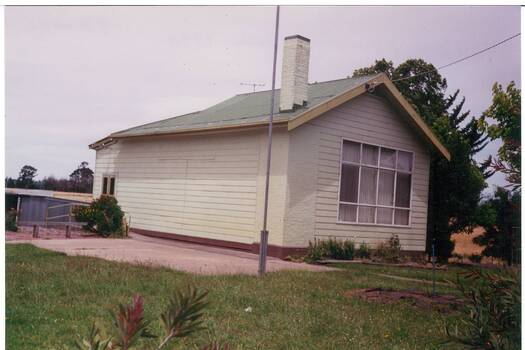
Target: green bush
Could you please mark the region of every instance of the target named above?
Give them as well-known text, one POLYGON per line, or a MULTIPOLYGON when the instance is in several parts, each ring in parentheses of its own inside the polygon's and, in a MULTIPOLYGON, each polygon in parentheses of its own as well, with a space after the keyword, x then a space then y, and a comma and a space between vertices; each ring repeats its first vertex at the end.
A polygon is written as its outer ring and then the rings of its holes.
POLYGON ((76 207, 73 212, 73 213, 77 222, 86 222, 84 228, 93 232, 96 232, 105 237, 112 235, 119 236, 125 234, 124 219, 124 215, 116 199, 111 196, 102 195, 101 197, 93 201, 89 207, 76 207))
POLYGON ((446 326, 445 331, 451 341, 473 349, 489 349, 493 350, 508 349, 519 349, 521 345, 521 296, 520 275, 519 271, 507 270, 493 272, 478 270, 480 271, 472 271, 465 275, 467 280, 473 280, 474 283, 466 283, 459 278, 453 283, 463 296, 464 300, 463 316, 460 322, 452 327, 446 326))
POLYGON ((398 263, 401 259, 401 248, 400 241, 397 235, 393 234, 388 241, 379 243, 376 248, 373 254, 373 257, 381 261, 391 263, 398 263))
POLYGON ((469 256, 469 260, 473 263, 477 264, 481 263, 482 259, 482 256, 478 254, 472 254, 470 255, 469 256))
POLYGON ((89 231, 96 232, 95 228, 96 222, 95 217, 95 213, 92 207, 90 206, 78 206, 73 208, 72 213, 75 218, 76 221, 85 223, 83 227, 85 229, 89 231))
POLYGON ((367 259, 371 257, 371 250, 367 244, 363 242, 363 243, 360 244, 359 247, 356 252, 356 257, 363 259, 367 259))
POLYGON ((352 260, 353 260, 355 256, 355 245, 353 241, 349 240, 345 240, 342 245, 343 251, 343 258, 341 259, 352 260))
POLYGON ((7 231, 11 231, 16 232, 18 228, 17 227, 16 223, 17 211, 14 209, 10 209, 10 210, 6 212, 5 221, 5 228, 7 231))
POLYGON ((334 259, 343 259, 344 257, 344 251, 342 243, 338 241, 335 239, 329 238, 328 240, 324 241, 326 252, 328 256, 327 257, 334 259))
POLYGON ((315 262, 320 260, 325 259, 352 260, 355 255, 355 245, 353 241, 349 240, 342 241, 332 238, 327 239, 329 240, 321 240, 315 239, 313 243, 309 241, 309 246, 307 252, 305 256, 305 261, 310 262, 315 262))
POLYGON ((311 263, 316 262, 324 258, 326 254, 325 255, 324 247, 320 242, 319 240, 315 239, 314 238, 314 242, 309 241, 309 245, 305 257, 305 261, 311 263))

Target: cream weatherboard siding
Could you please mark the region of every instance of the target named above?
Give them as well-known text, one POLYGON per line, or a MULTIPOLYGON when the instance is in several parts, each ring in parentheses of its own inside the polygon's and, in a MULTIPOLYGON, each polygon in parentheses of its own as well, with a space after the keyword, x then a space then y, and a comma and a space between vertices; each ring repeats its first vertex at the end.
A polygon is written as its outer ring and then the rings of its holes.
MULTIPOLYGON (((404 250, 424 251, 427 213, 429 163, 428 145, 423 143, 418 133, 381 97, 366 93, 290 131, 278 125, 274 130, 271 172, 268 224, 270 245, 305 248, 313 238, 335 237, 373 244, 386 240, 394 233, 399 235, 404 250), (337 223, 341 143, 343 138, 414 152, 410 227, 401 227, 337 223)), ((97 151, 95 172, 94 197, 100 196, 103 175, 116 175, 116 197, 135 228, 168 233, 251 244, 259 241, 259 232, 262 228, 267 144, 267 128, 261 127, 234 131, 211 132, 121 139, 116 143, 97 151)))
POLYGON ((389 238, 392 233, 399 235, 404 250, 424 251, 425 247, 429 172, 429 157, 428 146, 423 143, 418 135, 402 116, 398 115, 388 102, 382 98, 371 94, 367 94, 358 97, 291 131, 289 156, 287 204, 285 244, 288 246, 305 247, 311 239, 332 237, 343 239, 351 239, 358 243, 376 244, 389 238), (411 215, 409 227, 400 227, 373 225, 345 224, 337 222, 341 142, 344 137, 360 142, 413 151, 415 159, 412 182, 411 215))
MULTIPOLYGON (((178 135, 123 139, 108 147, 97 151, 94 187, 94 197, 100 196, 103 175, 116 175, 116 197, 131 222, 132 228, 251 244, 259 240, 259 232, 261 228, 264 196, 264 180, 266 165, 266 129, 208 134, 178 135)), ((274 137, 275 150, 272 160, 272 166, 269 228, 271 232, 270 244, 282 246, 283 234, 288 136, 286 129, 277 127, 274 137)))

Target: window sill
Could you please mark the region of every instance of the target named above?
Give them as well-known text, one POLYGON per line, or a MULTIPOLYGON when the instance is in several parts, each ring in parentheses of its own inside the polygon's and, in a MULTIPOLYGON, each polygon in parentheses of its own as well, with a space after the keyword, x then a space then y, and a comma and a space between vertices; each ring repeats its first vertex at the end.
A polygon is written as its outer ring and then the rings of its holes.
POLYGON ((362 226, 380 227, 397 228, 408 228, 408 229, 412 228, 412 225, 399 225, 385 224, 367 223, 349 222, 339 221, 339 220, 335 222, 338 225, 343 225, 362 226))

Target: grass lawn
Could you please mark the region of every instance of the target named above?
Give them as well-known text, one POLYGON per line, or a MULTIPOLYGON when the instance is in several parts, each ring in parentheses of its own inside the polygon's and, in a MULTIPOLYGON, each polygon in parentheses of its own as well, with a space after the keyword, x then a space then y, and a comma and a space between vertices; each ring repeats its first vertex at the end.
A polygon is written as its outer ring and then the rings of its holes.
MULTIPOLYGON (((428 284, 379 277, 377 273, 424 279, 430 279, 430 271, 359 265, 346 266, 340 271, 320 273, 308 272, 282 272, 270 274, 263 279, 247 276, 200 276, 163 269, 112 262, 86 257, 71 257, 25 245, 6 245, 7 349, 67 349, 72 347, 74 340, 87 335, 93 321, 109 325, 109 310, 114 310, 118 302, 128 302, 133 294, 140 293, 145 297, 146 314, 152 319, 157 317, 173 291, 190 284, 209 290, 210 307, 207 311, 205 325, 207 329, 195 334, 173 349, 197 349, 199 345, 215 340, 230 344, 232 349, 417 349, 454 348, 449 344, 441 345, 445 338, 443 330, 444 324, 456 321, 458 316, 456 312, 446 313, 418 309, 404 302, 386 305, 346 297, 343 292, 356 288, 381 287, 387 288, 431 290, 428 284), (253 311, 249 313, 243 310, 250 306, 253 311)), ((457 270, 437 272, 438 280, 455 277, 457 270)), ((438 291, 452 293, 448 286, 438 285, 438 291)), ((152 325, 155 333, 160 334, 160 328, 156 320, 152 325)))

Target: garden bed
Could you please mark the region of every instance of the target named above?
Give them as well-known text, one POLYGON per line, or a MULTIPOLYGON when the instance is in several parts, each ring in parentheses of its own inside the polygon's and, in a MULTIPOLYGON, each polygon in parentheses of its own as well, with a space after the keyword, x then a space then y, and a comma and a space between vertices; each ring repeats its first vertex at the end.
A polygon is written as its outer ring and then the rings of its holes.
POLYGON ((344 295, 348 297, 354 297, 369 301, 387 304, 404 300, 419 308, 426 309, 436 309, 440 311, 445 311, 456 308, 461 302, 461 300, 451 295, 432 295, 426 292, 414 290, 392 290, 380 288, 369 288, 367 289, 355 289, 345 292, 344 295))
MULTIPOLYGON (((403 262, 405 263, 391 263, 381 262, 370 260, 348 260, 328 259, 324 259, 316 262, 316 263, 321 264, 361 264, 381 266, 396 267, 404 267, 411 268, 426 269, 430 270, 434 268, 431 263, 403 262)), ((444 265, 436 265, 435 268, 437 270, 446 270, 448 266, 444 265)))

